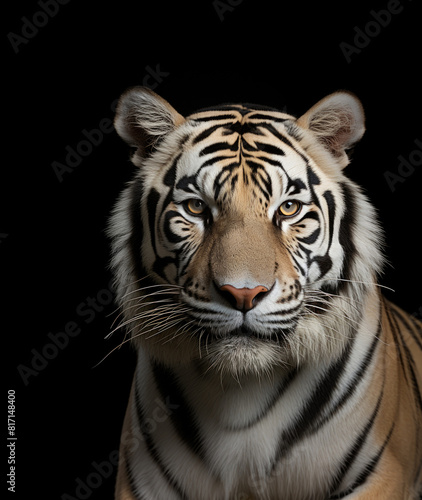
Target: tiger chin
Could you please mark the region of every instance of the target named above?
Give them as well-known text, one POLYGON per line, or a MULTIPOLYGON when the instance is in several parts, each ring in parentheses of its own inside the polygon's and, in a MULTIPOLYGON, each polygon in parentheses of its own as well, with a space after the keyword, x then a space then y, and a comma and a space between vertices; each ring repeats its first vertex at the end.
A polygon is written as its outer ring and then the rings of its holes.
POLYGON ((131 159, 137 171, 114 208, 108 230, 112 243, 112 261, 117 299, 123 318, 119 329, 125 329, 137 351, 138 360, 122 432, 116 494, 118 500, 163 499, 221 500, 248 499, 318 500, 350 499, 417 500, 422 490, 422 323, 385 299, 376 281, 383 267, 383 240, 375 210, 359 187, 345 175, 349 149, 359 141, 365 131, 363 106, 352 93, 341 91, 325 97, 299 118, 262 105, 236 104, 216 106, 182 117, 169 103, 147 88, 135 87, 122 94, 114 122, 118 134, 134 149, 131 159))

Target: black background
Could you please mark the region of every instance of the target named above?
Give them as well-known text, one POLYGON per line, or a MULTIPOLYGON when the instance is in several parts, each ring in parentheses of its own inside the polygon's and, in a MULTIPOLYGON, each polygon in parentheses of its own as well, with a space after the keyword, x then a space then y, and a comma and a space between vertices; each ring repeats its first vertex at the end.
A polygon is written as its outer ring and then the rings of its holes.
MULTIPOLYGON (((95 464, 103 463, 117 447, 134 365, 134 355, 127 344, 96 366, 122 340, 123 332, 116 332, 109 341, 104 339, 116 317, 109 290, 109 245, 104 231, 113 202, 133 173, 128 149, 114 131, 108 131, 71 172, 64 172, 60 183, 51 163, 66 163, 67 147, 77 148, 85 138, 83 130, 97 129, 104 119, 111 119, 113 102, 128 86, 146 83, 183 114, 221 102, 251 102, 270 105, 299 116, 322 97, 338 89, 350 89, 362 100, 367 116, 367 133, 355 150, 348 174, 362 185, 378 209, 386 234, 386 251, 390 264, 380 282, 396 291, 385 293, 411 313, 420 313, 422 301, 414 286, 421 283, 420 255, 421 185, 422 153, 411 156, 422 136, 420 124, 420 11, 415 0, 371 1, 356 7, 355 2, 337 2, 335 7, 320 2, 300 3, 247 0, 154 3, 81 1, 70 0, 45 21, 40 2, 15 2, 10 9, 3 36, 8 68, 4 68, 6 118, 2 128, 8 153, 2 167, 0 239, 1 279, 4 293, 2 331, 8 343, 5 355, 8 366, 7 388, 16 390, 17 466, 15 498, 77 498, 112 499, 116 467, 107 479, 96 475, 95 464), (387 171, 398 174, 399 156, 412 159, 416 169, 391 189, 384 176, 387 171), (62 348, 46 348, 54 335, 68 327, 73 321, 81 331, 62 348), (24 18, 42 25, 32 37, 12 48, 10 33, 22 36, 24 18), (354 44, 357 29, 370 34, 356 39, 360 46, 347 60, 340 44, 354 44), (389 8, 396 11, 380 25, 372 13, 389 8), (32 368, 34 353, 45 351, 50 358, 32 368), (17 369, 34 369, 24 378, 17 369), (153 70, 161 76, 148 78, 153 70), (76 487, 88 483, 89 490, 76 487)), ((8 404, 4 392, 4 414, 8 404)))

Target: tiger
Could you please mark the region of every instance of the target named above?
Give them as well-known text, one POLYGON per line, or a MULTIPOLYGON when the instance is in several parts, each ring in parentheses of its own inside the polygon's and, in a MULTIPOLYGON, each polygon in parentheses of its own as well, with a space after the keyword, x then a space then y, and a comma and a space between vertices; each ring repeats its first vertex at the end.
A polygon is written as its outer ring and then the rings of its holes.
POLYGON ((375 209, 362 189, 345 174, 351 150, 365 132, 365 115, 361 101, 351 92, 340 90, 320 100, 299 118, 266 105, 226 104, 204 108, 184 118, 164 99, 146 87, 132 87, 121 95, 116 109, 115 130, 131 148, 131 161, 137 170, 112 210, 108 228, 112 248, 111 261, 116 297, 122 319, 117 328, 126 332, 122 343, 129 342, 135 349, 137 362, 121 436, 115 495, 116 500, 235 500, 258 499, 299 500, 417 500, 422 489, 422 322, 386 299, 378 282, 385 262, 384 237, 375 209))

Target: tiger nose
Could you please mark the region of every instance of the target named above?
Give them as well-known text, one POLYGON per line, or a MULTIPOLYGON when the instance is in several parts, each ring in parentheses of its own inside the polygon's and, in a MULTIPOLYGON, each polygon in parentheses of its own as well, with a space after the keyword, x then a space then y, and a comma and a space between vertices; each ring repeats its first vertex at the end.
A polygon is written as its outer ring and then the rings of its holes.
MULTIPOLYGON (((268 292, 267 288, 261 285, 256 287, 252 289, 246 288, 237 288, 231 285, 227 284, 220 287, 220 291, 230 293, 230 299, 235 298, 235 306, 236 308, 245 312, 251 310, 255 305, 254 300, 260 294, 268 292)), ((234 304, 233 300, 230 301, 234 304)))

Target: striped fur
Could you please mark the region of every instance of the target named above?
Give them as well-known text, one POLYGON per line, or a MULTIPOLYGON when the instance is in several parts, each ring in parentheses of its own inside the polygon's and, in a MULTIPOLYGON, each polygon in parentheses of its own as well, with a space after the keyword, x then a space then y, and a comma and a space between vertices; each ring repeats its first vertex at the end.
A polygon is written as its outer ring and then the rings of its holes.
POLYGON ((318 103, 299 119, 270 108, 252 105, 225 105, 203 110, 183 119, 168 103, 148 89, 136 87, 123 94, 117 110, 116 130, 135 150, 132 160, 139 169, 114 208, 108 231, 113 240, 112 266, 124 326, 138 351, 138 361, 123 429, 116 495, 117 500, 165 499, 214 500, 268 499, 301 500, 353 499, 416 500, 421 491, 422 435, 422 323, 384 299, 375 282, 383 264, 381 231, 374 210, 358 186, 345 176, 343 169, 349 162, 346 152, 364 133, 364 114, 357 98, 346 92, 334 93, 318 103), (253 300, 242 299, 256 289, 253 300))

